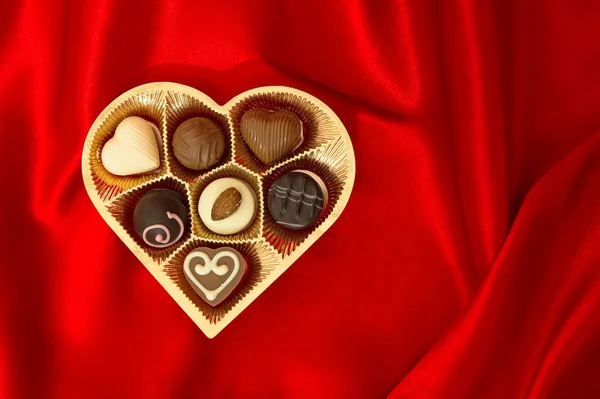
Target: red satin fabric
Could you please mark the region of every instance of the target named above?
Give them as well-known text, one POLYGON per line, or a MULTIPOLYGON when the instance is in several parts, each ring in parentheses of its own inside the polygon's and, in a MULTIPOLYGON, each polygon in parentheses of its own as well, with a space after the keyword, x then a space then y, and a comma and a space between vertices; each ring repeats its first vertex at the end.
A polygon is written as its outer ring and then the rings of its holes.
POLYGON ((4 0, 0 20, 0 160, 2 175, 0 250, 0 398, 383 398, 600 398, 600 44, 600 2, 590 0, 502 1, 341 1, 81 1, 4 0), (300 260, 216 338, 209 341, 104 223, 85 194, 80 169, 82 143, 93 120, 113 98, 136 85, 154 81, 173 81, 193 86, 222 103, 244 90, 263 85, 288 85, 307 91, 329 104, 340 115, 352 137, 357 159, 356 183, 349 205, 336 224, 300 260))

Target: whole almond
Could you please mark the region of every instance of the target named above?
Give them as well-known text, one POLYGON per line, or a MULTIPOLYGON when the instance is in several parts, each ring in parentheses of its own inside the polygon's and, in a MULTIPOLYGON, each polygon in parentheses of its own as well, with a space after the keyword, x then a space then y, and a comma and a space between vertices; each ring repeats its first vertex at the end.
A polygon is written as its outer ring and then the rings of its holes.
POLYGON ((234 213, 240 207, 242 198, 241 194, 238 190, 233 187, 230 187, 222 192, 217 198, 213 205, 211 213, 211 218, 216 221, 224 219, 228 217, 234 213))

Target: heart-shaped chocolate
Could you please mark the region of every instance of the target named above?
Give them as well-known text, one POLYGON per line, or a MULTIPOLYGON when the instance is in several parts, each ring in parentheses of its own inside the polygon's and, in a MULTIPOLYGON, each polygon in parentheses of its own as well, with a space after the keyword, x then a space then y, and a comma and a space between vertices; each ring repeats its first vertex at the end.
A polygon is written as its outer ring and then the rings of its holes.
POLYGON ((184 275, 196 293, 202 297, 206 302, 212 306, 216 306, 229 296, 235 289, 246 274, 247 270, 247 264, 244 258, 235 248, 223 247, 216 249, 202 247, 194 250, 187 255, 184 262, 184 275))
POLYGON ((284 110, 279 110, 275 111, 260 108, 250 110, 243 115, 241 121, 241 133, 244 140, 253 153, 264 163, 269 165, 297 149, 303 143, 303 128, 301 120, 294 113, 284 110))
POLYGON ((117 127, 114 136, 105 143, 101 154, 102 162, 106 169, 111 173, 118 176, 126 176, 151 172, 157 169, 160 165, 160 153, 155 130, 156 129, 152 124, 140 117, 135 116, 131 116, 124 119, 117 127))
MULTIPOLYGON (((151 83, 130 90, 113 101, 98 117, 90 129, 83 148, 82 173, 88 194, 101 216, 172 297, 208 337, 214 337, 285 271, 335 222, 346 205, 354 182, 355 162, 351 141, 341 121, 324 103, 306 93, 288 87, 263 87, 240 94, 224 105, 218 105, 209 97, 193 88, 173 83, 151 83), (161 167, 152 174, 118 176, 110 172, 102 153, 114 151, 110 139, 122 144, 117 127, 132 116, 141 117, 139 122, 155 121, 160 135, 158 153, 161 167), (228 235, 218 229, 212 231, 200 216, 199 204, 202 194, 211 184, 227 178, 241 180, 255 195, 256 212, 247 226, 228 235), (322 182, 328 199, 316 203, 313 217, 296 230, 281 222, 280 214, 268 208, 267 199, 270 188, 281 188, 278 179, 294 171, 304 171, 322 182), (225 140, 224 152, 218 163, 206 170, 193 171, 180 163, 173 150, 175 130, 190 118, 206 118, 218 125, 225 140), (153 194, 158 192, 182 199, 185 206, 173 207, 153 194)), ((234 192, 219 192, 209 204, 208 215, 219 222, 228 220, 240 213, 244 205, 244 195, 238 188, 243 200, 234 192)), ((144 145, 121 145, 122 155, 134 159, 150 147, 150 136, 146 130, 144 145)), ((299 197, 291 185, 287 193, 289 200, 302 201, 301 209, 312 205, 312 192, 306 192, 299 197)), ((139 173, 157 165, 149 162, 145 167, 126 170, 139 173)), ((346 250, 341 247, 330 250, 346 250)))

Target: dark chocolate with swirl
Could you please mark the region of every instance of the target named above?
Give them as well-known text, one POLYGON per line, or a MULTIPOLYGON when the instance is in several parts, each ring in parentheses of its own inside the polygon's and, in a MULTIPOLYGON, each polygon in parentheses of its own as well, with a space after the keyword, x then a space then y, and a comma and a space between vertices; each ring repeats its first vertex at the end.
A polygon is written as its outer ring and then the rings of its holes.
POLYGON ((156 248, 165 248, 174 244, 181 239, 188 224, 188 213, 183 196, 174 191, 166 189, 153 189, 142 196, 136 205, 133 214, 133 221, 135 229, 137 233, 147 245, 156 248))
POLYGON ((298 230, 309 226, 316 222, 323 211, 327 198, 327 191, 323 182, 318 176, 310 172, 298 170, 284 174, 275 181, 270 188, 268 194, 268 208, 271 215, 277 223, 289 229, 298 230))

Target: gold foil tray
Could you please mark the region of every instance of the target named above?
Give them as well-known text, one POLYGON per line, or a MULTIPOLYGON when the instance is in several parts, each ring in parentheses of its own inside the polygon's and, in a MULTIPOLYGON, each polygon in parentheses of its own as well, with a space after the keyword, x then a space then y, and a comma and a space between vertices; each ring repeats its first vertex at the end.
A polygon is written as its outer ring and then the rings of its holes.
POLYGON ((158 82, 139 86, 119 96, 99 115, 89 130, 83 149, 82 170, 86 190, 100 215, 188 315, 209 338, 214 337, 251 303, 290 266, 335 222, 348 202, 355 178, 355 160, 352 145, 346 129, 333 111, 319 100, 308 94, 292 88, 277 86, 256 88, 238 95, 222 106, 200 91, 180 84, 165 82, 158 82), (327 187, 329 199, 325 212, 315 225, 307 229, 295 231, 283 228, 272 219, 266 207, 266 195, 272 182, 282 174, 295 169, 309 170, 321 177, 327 187), (153 174, 123 177, 112 175, 102 165, 100 157, 102 147, 112 136, 121 120, 133 115, 142 117, 155 124, 160 130, 162 137, 161 168, 153 174), (212 247, 230 246, 241 252, 249 263, 249 275, 230 297, 215 307, 209 306, 195 293, 183 275, 183 262, 187 254, 198 246, 212 247), (204 226, 197 212, 197 204, 201 191, 212 181, 222 177, 239 177, 253 187, 259 198, 259 212, 254 222, 243 232, 229 236, 216 235, 204 226), (133 228, 132 209, 144 193, 155 188, 169 188, 187 197, 191 227, 177 244, 164 249, 150 248, 139 239, 133 228), (275 164, 267 166, 261 163, 245 144, 240 132, 240 121, 243 114, 252 108, 283 109, 293 112, 303 121, 304 141, 298 149, 275 164), (174 131, 181 122, 196 115, 209 118, 221 127, 227 140, 226 151, 219 163, 206 171, 194 172, 182 166, 173 155, 171 144, 174 131))

